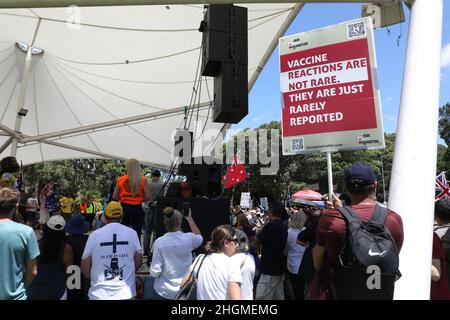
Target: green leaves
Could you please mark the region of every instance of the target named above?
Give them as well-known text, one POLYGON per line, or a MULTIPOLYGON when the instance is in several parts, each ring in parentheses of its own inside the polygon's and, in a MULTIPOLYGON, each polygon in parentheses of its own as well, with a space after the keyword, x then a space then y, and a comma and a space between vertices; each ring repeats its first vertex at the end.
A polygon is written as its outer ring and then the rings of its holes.
POLYGON ((28 190, 34 190, 46 183, 50 182, 59 184, 61 192, 69 192, 87 194, 99 193, 105 196, 108 192, 111 184, 111 177, 113 173, 117 176, 125 172, 123 161, 113 160, 87 159, 73 159, 71 160, 66 160, 40 163, 27 166, 24 167, 24 172, 25 188, 28 190))
MULTIPOLYGON (((248 154, 257 154, 259 146, 249 145, 245 145, 246 155, 246 170, 250 177, 245 183, 239 184, 236 188, 234 200, 238 204, 240 197, 240 192, 251 192, 252 198, 258 202, 260 197, 268 197, 269 202, 284 200, 288 189, 293 192, 311 185, 318 185, 319 192, 324 193, 328 192, 328 183, 326 155, 323 153, 317 153, 305 155, 300 155, 282 156, 281 143, 281 136, 280 134, 279 151, 279 170, 274 176, 265 176, 260 174, 261 164, 248 164, 248 154)), ((343 175, 343 170, 354 162, 365 162, 372 166, 377 176, 379 183, 379 190, 380 200, 383 201, 382 197, 383 193, 383 179, 384 181, 384 188, 388 190, 391 172, 393 155, 393 150, 395 143, 395 134, 385 134, 386 148, 382 150, 353 151, 337 152, 332 154, 333 173, 333 181, 337 188, 337 192, 342 192, 344 188, 343 175)), ((274 121, 262 125, 257 129, 277 129, 281 130, 280 122, 274 121)), ((245 133, 245 130, 238 133, 236 136, 240 136, 245 133)))

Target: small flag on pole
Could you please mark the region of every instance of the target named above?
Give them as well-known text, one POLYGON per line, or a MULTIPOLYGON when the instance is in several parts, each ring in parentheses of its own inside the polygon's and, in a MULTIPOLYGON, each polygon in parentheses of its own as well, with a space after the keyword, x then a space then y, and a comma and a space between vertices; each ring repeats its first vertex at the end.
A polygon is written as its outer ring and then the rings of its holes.
POLYGON ((228 189, 241 182, 247 179, 247 174, 245 170, 244 164, 240 164, 238 161, 238 157, 234 154, 233 162, 227 169, 227 173, 225 179, 225 188, 228 189))
POLYGON ((450 189, 447 180, 446 181, 445 171, 442 171, 436 178, 436 191, 440 192, 439 193, 435 198, 435 202, 443 198, 446 199, 450 199, 450 189))

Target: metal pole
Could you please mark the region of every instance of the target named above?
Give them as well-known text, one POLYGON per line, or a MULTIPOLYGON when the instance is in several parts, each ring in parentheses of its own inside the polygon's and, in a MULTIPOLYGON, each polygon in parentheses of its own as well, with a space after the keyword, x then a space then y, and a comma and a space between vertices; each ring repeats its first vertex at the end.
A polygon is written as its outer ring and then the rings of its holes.
POLYGON ((298 14, 302 9, 304 7, 304 3, 300 3, 296 5, 290 13, 278 32, 275 36, 266 52, 262 58, 251 78, 248 85, 248 89, 249 93, 252 88, 270 57, 278 45, 279 41, 279 38, 283 36, 298 14))
POLYGON ((1 153, 9 146, 13 139, 12 137, 9 137, 3 144, 0 148, 0 153, 1 153))
MULTIPOLYGON (((31 62, 31 54, 32 46, 30 45, 27 51, 25 61, 22 77, 19 99, 18 100, 18 105, 15 123, 14 130, 15 132, 19 132, 21 127, 22 117, 23 116, 19 114, 19 110, 25 107, 24 105, 25 103, 26 94, 28 82, 29 73, 31 62)), ((17 137, 13 137, 11 144, 11 150, 10 155, 15 157, 17 152, 18 142, 17 137)))
POLYGON ((331 152, 328 152, 326 153, 327 157, 327 167, 328 179, 329 201, 333 202, 333 180, 332 169, 332 165, 331 152))
POLYGON ((385 183, 384 170, 383 155, 381 152, 381 166, 382 176, 383 192, 383 201, 386 202, 387 202, 386 193, 385 183))
MULTIPOLYGON (((95 155, 99 157, 113 159, 121 160, 124 161, 128 159, 128 158, 123 157, 105 153, 92 150, 80 147, 70 145, 47 140, 41 140, 43 141, 39 141, 42 143, 59 147, 72 150, 90 154, 95 155)), ((159 164, 146 161, 140 161, 140 163, 144 165, 151 166, 167 170, 169 168, 165 165, 159 164)))
POLYGON ((397 281, 394 295, 394 299, 428 300, 430 296, 430 289, 434 211, 435 185, 435 176, 437 152, 439 102, 441 45, 443 21, 443 0, 416 0, 412 3, 402 91, 391 180, 390 184, 389 207, 402 216, 404 232, 404 240, 400 255, 400 270, 403 276, 397 281))
MULTIPOLYGON (((20 132, 22 117, 25 115, 20 115, 20 110, 25 107, 25 102, 27 90, 29 74, 30 70, 32 53, 32 49, 38 33, 41 22, 41 20, 39 17, 33 37, 32 41, 29 45, 26 55, 22 77, 20 92, 18 102, 17 112, 16 117, 14 129, 15 132, 18 133, 20 132)), ((19 141, 17 137, 13 137, 11 144, 11 150, 10 155, 15 157, 17 152, 18 143, 19 141)))
MULTIPOLYGON (((113 127, 113 126, 129 124, 139 121, 147 119, 151 121, 153 117, 155 119, 164 116, 182 114, 184 111, 184 107, 178 107, 170 109, 151 113, 150 113, 109 121, 79 127, 71 129, 63 130, 56 132, 23 138, 20 142, 25 143, 46 139, 65 136, 77 133, 85 133, 89 131, 94 131, 103 128, 113 127)), ((203 102, 198 107, 202 110, 208 108, 210 104, 209 102, 203 102)))

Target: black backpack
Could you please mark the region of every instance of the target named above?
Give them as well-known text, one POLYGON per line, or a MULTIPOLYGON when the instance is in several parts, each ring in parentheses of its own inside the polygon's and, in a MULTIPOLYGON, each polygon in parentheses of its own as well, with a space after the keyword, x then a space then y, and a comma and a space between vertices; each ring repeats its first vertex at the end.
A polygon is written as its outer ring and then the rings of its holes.
POLYGON ((331 275, 331 285, 335 299, 356 300, 371 300, 376 299, 389 300, 393 299, 394 283, 401 275, 398 269, 399 263, 398 251, 395 243, 389 231, 385 226, 385 222, 388 212, 387 208, 377 204, 372 218, 368 221, 362 221, 349 205, 338 209, 346 221, 346 235, 336 263, 332 266, 331 275))
POLYGON ((440 238, 443 249, 444 249, 446 266, 447 270, 447 275, 448 285, 450 289, 450 228, 448 224, 446 224, 446 225, 435 228, 435 231, 442 228, 447 228, 447 229, 443 236, 440 238))

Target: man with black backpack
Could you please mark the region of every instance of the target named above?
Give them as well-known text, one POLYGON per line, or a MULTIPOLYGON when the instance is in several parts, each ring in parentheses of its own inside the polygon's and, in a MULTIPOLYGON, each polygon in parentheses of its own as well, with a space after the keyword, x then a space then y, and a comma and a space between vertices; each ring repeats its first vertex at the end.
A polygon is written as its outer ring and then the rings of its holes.
POLYGON ((445 255, 445 259, 447 272, 448 287, 450 288, 450 200, 446 199, 441 199, 435 203, 435 222, 436 220, 435 232, 440 238, 445 255))
POLYGON ((341 201, 334 195, 333 204, 327 202, 330 208, 323 213, 320 219, 317 234, 317 243, 313 251, 314 263, 316 270, 322 270, 323 278, 321 282, 321 297, 328 299, 393 299, 394 283, 401 275, 398 269, 399 261, 399 254, 403 241, 403 226, 401 217, 396 213, 377 203, 376 198, 377 181, 374 173, 369 165, 362 163, 355 163, 345 170, 345 188, 351 199, 351 206, 343 206, 341 201))

